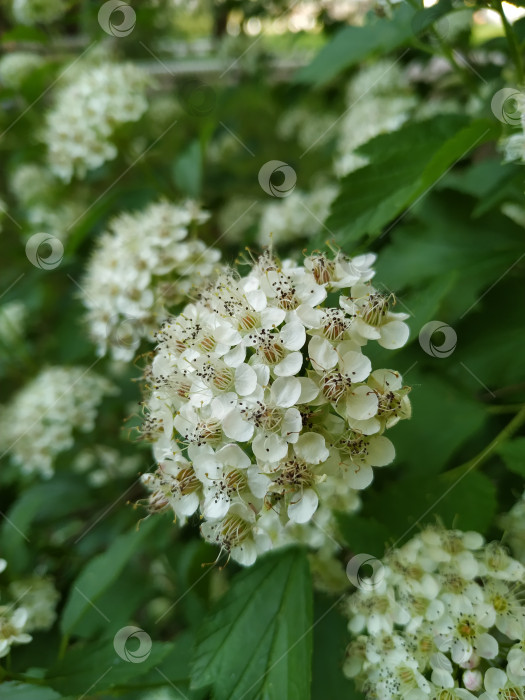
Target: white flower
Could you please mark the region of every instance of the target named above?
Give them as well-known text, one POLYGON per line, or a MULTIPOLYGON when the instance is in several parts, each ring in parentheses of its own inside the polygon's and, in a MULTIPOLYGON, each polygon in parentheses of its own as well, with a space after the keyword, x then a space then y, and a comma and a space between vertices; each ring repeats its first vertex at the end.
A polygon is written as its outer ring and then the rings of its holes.
POLYGON ((130 63, 124 64, 105 63, 100 65, 88 66, 63 86, 57 93, 54 108, 47 113, 43 141, 47 144, 49 165, 53 173, 67 183, 75 176, 82 178, 90 171, 117 157, 117 149, 111 139, 120 126, 125 123, 136 121, 143 115, 147 107, 145 91, 148 80, 146 72, 130 63))
POLYGON ((31 74, 34 70, 43 65, 43 58, 37 54, 29 52, 17 51, 11 53, 7 53, 0 58, 0 81, 7 87, 13 89, 18 90, 23 83, 31 74))
POLYGON ((12 645, 29 643, 33 638, 24 631, 28 618, 28 611, 24 608, 20 607, 13 610, 12 606, 0 606, 0 658, 6 656, 9 652, 12 645))
POLYGON ((347 609, 350 616, 349 631, 360 636, 349 645, 348 653, 358 656, 352 664, 348 659, 344 670, 370 698, 453 700, 472 700, 475 696, 488 700, 525 699, 525 662, 523 618, 525 607, 515 591, 516 563, 495 543, 485 545, 479 533, 428 527, 404 545, 389 552, 384 560, 381 579, 370 589, 359 590, 348 599, 347 609), (480 696, 484 674, 485 693, 480 696), (512 646, 511 639, 521 639, 512 646))
POLYGON ((73 446, 75 430, 86 433, 93 431, 99 406, 104 396, 115 392, 113 386, 104 378, 89 370, 79 367, 52 367, 44 370, 18 392, 7 406, 2 407, 0 442, 3 449, 10 452, 12 460, 25 473, 39 472, 43 477, 49 478, 54 472, 53 462, 55 457, 73 446))
POLYGON ((12 9, 15 20, 21 24, 32 25, 39 23, 50 23, 59 19, 68 10, 68 4, 67 0, 13 0, 12 5, 12 9))
MULTIPOLYGON (((332 259, 317 253, 307 258, 303 267, 290 260, 281 262, 268 251, 254 261, 250 272, 242 278, 230 269, 219 274, 217 279, 200 290, 198 301, 187 305, 178 317, 167 320, 159 333, 155 359, 146 374, 152 392, 145 406, 147 417, 142 434, 154 442, 154 454, 162 465, 180 450, 192 471, 192 511, 200 509, 203 535, 246 564, 257 554, 259 540, 276 547, 299 538, 313 547, 325 546, 329 538, 312 534, 330 508, 351 509, 357 504, 355 489, 364 489, 372 479, 374 466, 385 466, 394 460, 395 450, 389 439, 379 434, 410 412, 406 391, 397 372, 385 370, 370 385, 372 366, 361 345, 352 340, 352 320, 342 308, 326 306, 327 294, 373 277, 374 256, 365 255, 353 260, 337 252, 332 259), (363 423, 376 421, 370 436, 350 427, 353 421, 363 423), (243 553, 233 550, 242 541, 243 553)), ((150 510, 154 512, 171 507, 180 518, 180 503, 172 497, 163 466, 150 477, 150 510)))
MULTIPOLYGON (((152 338, 162 320, 169 316, 168 307, 178 304, 188 293, 195 278, 210 276, 220 252, 213 248, 207 248, 203 242, 189 234, 191 228, 206 221, 208 214, 191 201, 176 205, 162 201, 150 205, 141 211, 118 216, 110 222, 108 231, 99 238, 82 284, 82 298, 87 309, 90 331, 100 355, 111 349, 114 358, 128 361, 132 359, 143 337, 152 338)), ((187 362, 182 369, 189 371, 190 366, 187 362)))

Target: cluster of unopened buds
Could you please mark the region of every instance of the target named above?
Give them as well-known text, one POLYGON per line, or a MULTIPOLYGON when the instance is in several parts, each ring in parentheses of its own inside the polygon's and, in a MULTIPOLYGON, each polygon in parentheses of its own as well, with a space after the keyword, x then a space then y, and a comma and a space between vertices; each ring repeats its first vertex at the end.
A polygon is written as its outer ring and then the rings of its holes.
POLYGON ((344 671, 369 698, 381 700, 405 699, 410 700, 473 700, 476 696, 488 700, 522 700, 525 696, 525 608, 522 597, 525 568, 498 543, 485 544, 480 533, 445 530, 429 527, 400 548, 389 551, 371 578, 361 579, 360 589, 348 598, 349 628, 355 637, 348 648, 344 671))
POLYGON ((392 313, 393 296, 380 294, 371 284, 375 255, 367 254, 352 259, 337 251, 332 257, 316 252, 305 259, 303 265, 279 260, 268 251, 252 262, 246 277, 228 269, 199 293, 198 300, 187 305, 180 315, 165 322, 158 334, 155 357, 146 375, 150 393, 145 403, 144 437, 153 441, 158 470, 142 477, 150 491, 149 508, 153 512, 171 509, 183 521, 200 509, 202 536, 243 564, 253 564, 258 553, 282 543, 275 525, 276 514, 280 525, 309 523, 320 505, 329 507, 345 493, 351 503, 354 491, 367 487, 373 479, 373 468, 391 464, 396 451, 384 431, 410 415, 409 391, 397 370, 375 369, 363 349, 371 339, 388 349, 400 348, 408 339, 407 314, 392 313))

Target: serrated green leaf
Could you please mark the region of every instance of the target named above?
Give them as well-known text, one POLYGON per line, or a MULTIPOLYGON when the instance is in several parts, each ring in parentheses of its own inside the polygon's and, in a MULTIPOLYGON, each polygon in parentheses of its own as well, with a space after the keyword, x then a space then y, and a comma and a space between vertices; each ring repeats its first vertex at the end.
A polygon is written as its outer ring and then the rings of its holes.
POLYGON ((489 120, 480 120, 470 123, 465 118, 455 115, 448 115, 417 123, 411 123, 396 132, 377 137, 359 150, 371 159, 370 164, 350 174, 343 179, 339 195, 332 206, 332 211, 327 221, 327 227, 337 233, 337 241, 344 247, 351 248, 364 236, 375 237, 380 233, 384 226, 398 217, 402 212, 428 192, 454 162, 464 157, 474 148, 495 137, 497 129, 489 120))
POLYGON ((212 686, 214 700, 288 700, 307 700, 310 696, 312 641, 312 594, 309 568, 305 552, 299 549, 286 549, 261 557, 256 564, 238 575, 211 615, 206 619, 198 634, 192 670, 192 686, 197 688, 212 686))
POLYGON ((496 451, 502 458, 509 470, 525 478, 525 437, 520 437, 504 443, 496 447, 496 451))
POLYGON ((295 79, 299 82, 322 86, 329 82, 341 72, 377 54, 383 54, 401 46, 410 44, 413 39, 427 29, 434 22, 452 9, 451 0, 442 0, 437 7, 416 10, 407 3, 403 4, 394 11, 392 18, 369 18, 369 22, 362 27, 352 26, 346 27, 338 32, 335 36, 320 52, 309 65, 299 71, 295 79))
POLYGON ((46 680, 52 687, 65 694, 71 695, 98 694, 113 687, 127 684, 157 667, 172 649, 172 645, 168 643, 157 642, 153 640, 149 653, 139 661, 128 661, 122 658, 116 653, 113 642, 113 636, 95 643, 78 645, 71 649, 57 665, 49 669, 46 680))
POLYGON ((131 557, 150 536, 159 521, 154 519, 144 521, 138 530, 135 529, 125 534, 118 536, 105 552, 96 556, 88 562, 73 584, 61 618, 60 625, 63 633, 67 635, 74 634, 76 625, 81 621, 88 609, 94 605, 100 597, 117 577, 131 557))
POLYGON ((359 696, 355 691, 353 683, 344 676, 342 669, 346 647, 349 642, 349 635, 346 621, 342 616, 339 608, 338 601, 321 595, 316 595, 314 603, 314 617, 316 622, 314 629, 314 644, 312 690, 312 700, 325 700, 329 698, 336 700, 356 700, 359 696))

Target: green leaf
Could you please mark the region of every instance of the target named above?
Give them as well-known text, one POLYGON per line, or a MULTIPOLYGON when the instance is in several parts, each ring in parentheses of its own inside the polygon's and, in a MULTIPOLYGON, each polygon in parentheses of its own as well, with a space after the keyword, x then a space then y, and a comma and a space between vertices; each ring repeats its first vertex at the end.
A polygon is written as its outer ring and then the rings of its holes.
MULTIPOLYGON (((128 661, 120 657, 115 650, 112 637, 95 643, 77 645, 69 651, 59 663, 48 671, 47 682, 59 691, 69 695, 83 695, 96 696, 103 691, 118 686, 125 686, 158 666, 172 649, 172 644, 153 641, 149 652, 142 660, 128 661)), ((125 647, 133 651, 131 640, 125 647)), ((164 681, 161 676, 157 674, 158 679, 164 681)))
MULTIPOLYGON (((491 480, 483 474, 473 470, 460 476, 446 473, 431 477, 422 476, 406 478, 388 486, 380 493, 369 493, 365 506, 365 511, 376 515, 390 532, 392 537, 407 539, 417 532, 421 525, 441 520, 446 528, 470 529, 485 533, 490 526, 497 509, 496 489, 491 480)), ((423 460, 429 455, 426 451, 423 460)))
POLYGON ((0 684, 0 700, 59 700, 64 697, 51 688, 28 683, 24 683, 16 681, 7 681, 0 684))
POLYGON ((520 437, 508 442, 503 443, 496 448, 496 452, 501 456, 506 465, 509 470, 525 478, 525 437, 520 437))
POLYGON ((62 480, 55 478, 47 483, 37 484, 25 490, 8 512, 1 527, 0 538, 3 554, 9 561, 10 570, 14 572, 21 572, 27 567, 31 556, 27 545, 31 539, 31 526, 37 521, 54 520, 68 514, 81 507, 89 506, 93 498, 86 490, 83 480, 62 480))
POLYGON ((393 14, 392 18, 369 17, 369 22, 362 27, 350 26, 340 30, 330 42, 326 45, 309 65, 299 71, 295 81, 322 86, 329 82, 341 72, 375 55, 382 55, 403 45, 410 44, 415 37, 423 32, 435 21, 452 9, 450 0, 441 1, 435 8, 416 10, 407 3, 401 5, 393 14))
POLYGON ((315 597, 314 605, 315 615, 314 637, 313 648, 312 700, 325 700, 329 698, 336 700, 355 700, 358 696, 351 681, 343 675, 342 668, 346 647, 349 642, 349 635, 346 621, 339 612, 340 605, 338 600, 319 595, 315 597))
MULTIPOLYGON (((396 464, 400 465, 400 471, 429 476, 446 468, 448 461, 460 447, 483 427, 487 418, 486 410, 480 403, 472 399, 445 377, 444 373, 419 373, 416 367, 406 378, 405 382, 413 387, 410 395, 413 411, 411 419, 400 423, 395 427, 392 438, 396 448, 396 464)), ((434 363, 442 363, 446 366, 447 362, 456 363, 453 354, 449 359, 434 359, 434 363)))
MULTIPOLYGON (((60 625, 64 634, 68 635, 74 633, 77 625, 84 616, 117 577, 131 557, 150 536, 160 520, 152 519, 143 522, 138 530, 134 529, 128 533, 118 536, 105 552, 96 556, 88 562, 73 584, 63 612, 60 625)), ((102 616, 106 615, 106 611, 102 611, 102 616)))
POLYGON ((343 246, 351 247, 367 234, 372 237, 379 235, 382 229, 423 196, 456 161, 466 156, 470 150, 495 137, 497 129, 489 120, 480 120, 470 123, 463 117, 454 115, 442 116, 419 123, 411 123, 396 132, 379 136, 358 150, 370 158, 370 164, 343 178, 339 195, 332 206, 332 212, 327 221, 327 227, 338 234, 338 242, 343 246))
POLYGON ((335 515, 338 528, 342 537, 350 549, 354 553, 368 553, 378 558, 382 557, 385 551, 386 545, 390 537, 388 529, 374 518, 340 512, 336 512, 335 515))
POLYGON ((304 552, 299 549, 286 549, 261 557, 257 563, 234 578, 231 588, 219 602, 215 610, 205 621, 198 634, 192 672, 192 686, 197 688, 212 686, 214 700, 253 700, 261 698, 265 700, 308 700, 310 692, 312 642, 312 592, 308 562, 304 552))
POLYGON ((184 193, 195 198, 199 197, 201 193, 202 179, 202 159, 200 142, 194 139, 178 158, 175 162, 173 172, 174 181, 178 188, 184 193))

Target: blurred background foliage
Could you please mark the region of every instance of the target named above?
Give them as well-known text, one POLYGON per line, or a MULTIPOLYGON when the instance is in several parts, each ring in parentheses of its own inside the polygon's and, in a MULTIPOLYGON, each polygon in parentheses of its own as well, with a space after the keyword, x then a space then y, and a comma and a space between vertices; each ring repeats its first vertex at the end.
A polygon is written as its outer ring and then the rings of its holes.
POLYGON ((93 245, 116 213, 138 210, 155 200, 197 198, 212 215, 202 231, 205 243, 221 248, 224 261, 233 263, 247 246, 257 251, 272 232, 281 257, 332 245, 351 255, 367 250, 378 252, 377 279, 386 293, 395 292, 398 308, 410 314, 411 341, 392 358, 377 347, 372 350, 373 365, 394 364, 412 388, 413 418, 395 429, 396 462, 378 474, 357 515, 339 514, 343 565, 352 553, 366 551, 376 556, 425 521, 481 531, 489 538, 499 537, 498 516, 510 508, 523 490, 525 446, 519 434, 525 401, 524 348, 525 209, 523 199, 523 163, 505 157, 504 140, 522 131, 519 118, 490 108, 496 91, 521 86, 525 22, 516 3, 441 0, 432 6, 345 1, 226 0, 222 2, 153 0, 133 4, 137 22, 128 37, 110 37, 96 20, 102 3, 69 1, 63 15, 51 22, 17 23, 9 2, 0 11, 2 56, 24 51, 39 57, 38 65, 13 79, 2 69, 0 129, 3 270, 0 291, 0 370, 3 405, 45 367, 82 365, 110 378, 119 391, 103 400, 93 433, 75 435, 74 445, 57 458, 52 479, 21 474, 10 458, 8 445, 2 451, 0 553, 9 563, 4 577, 26 575, 35 570, 52 576, 61 595, 58 623, 27 645, 14 648, 4 669, 0 698, 42 700, 61 698, 146 697, 151 688, 165 688, 167 698, 207 698, 211 684, 215 698, 343 698, 355 693, 340 671, 345 645, 345 625, 333 595, 312 592, 302 555, 277 553, 250 571, 205 567, 217 554, 198 537, 198 522, 179 530, 167 515, 136 522, 147 515, 138 474, 150 470, 153 457, 132 429, 140 423, 140 375, 153 345, 145 341, 134 363, 124 365, 97 357, 86 326, 80 288, 93 245), (125 124, 116 135, 117 157, 68 182, 53 178, 43 201, 12 181, 18 167, 33 163, 48 169, 43 127, 67 69, 107 61, 130 60, 148 72, 148 108, 139 120, 125 124), (305 630, 304 641, 286 661, 286 673, 307 678, 305 688, 277 689, 283 678, 272 678, 267 687, 241 691, 220 677, 239 672, 238 655, 248 643, 265 670, 272 667, 272 652, 256 646, 264 627, 260 607, 249 619, 250 639, 224 639, 216 649, 222 662, 215 668, 202 644, 203 630, 230 629, 231 617, 214 606, 221 595, 255 590, 268 565, 277 571, 259 603, 275 599, 286 580, 305 598, 297 610, 283 595, 274 615, 305 630), (155 643, 144 664, 116 663, 111 641, 116 631, 129 623, 148 630, 155 643), (261 188, 256 174, 271 159, 290 164, 297 176, 296 200, 271 198, 261 188), (65 256, 56 270, 37 269, 26 258, 25 241, 41 229, 63 241, 65 256), (431 356, 417 340, 423 325, 435 319, 454 329, 458 345, 447 357, 431 356), (99 442, 117 453, 111 465, 98 454, 89 475, 73 467, 75 456, 99 442), (373 83, 374 65, 392 66, 404 79, 373 83), (405 96, 407 104, 375 131, 396 99, 405 96), (313 213, 314 197, 325 187, 333 192, 313 213), (344 157, 359 159, 347 171, 344 157), (15 301, 22 319, 13 317, 15 301))

